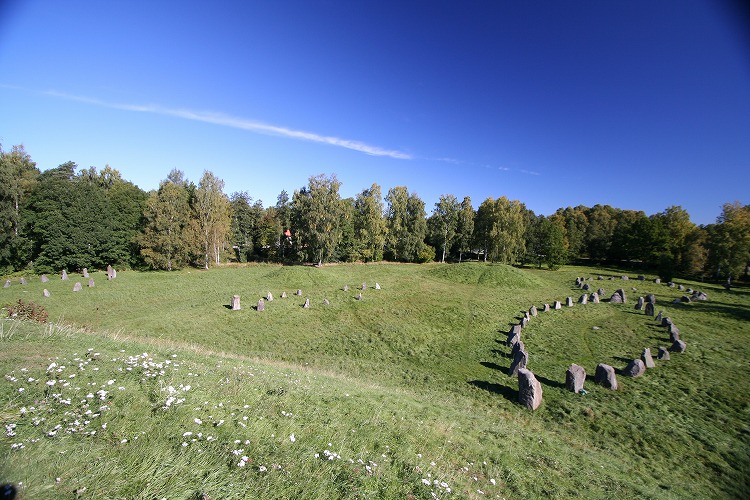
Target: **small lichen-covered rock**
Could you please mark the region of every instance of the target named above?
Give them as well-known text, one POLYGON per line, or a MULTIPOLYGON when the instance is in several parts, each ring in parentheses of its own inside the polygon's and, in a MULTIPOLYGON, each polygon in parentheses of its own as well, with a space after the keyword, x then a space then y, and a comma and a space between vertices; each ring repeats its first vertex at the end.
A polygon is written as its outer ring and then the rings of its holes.
POLYGON ((623 374, 630 377, 638 377, 644 374, 646 370, 645 363, 640 359, 634 359, 627 365, 623 371, 623 374))
POLYGON ((684 353, 686 349, 686 343, 683 341, 678 339, 673 342, 672 346, 670 346, 669 350, 673 352, 680 353, 684 353))
POLYGON ((641 354, 641 359, 647 369, 654 368, 656 366, 654 362, 653 358, 651 354, 650 348, 644 348, 643 352, 641 354))
POLYGON ((542 401, 542 386, 531 371, 524 368, 520 369, 518 374, 519 394, 519 403, 532 411, 538 408, 542 401))
POLYGON ((586 373, 584 368, 576 364, 571 364, 566 373, 566 388, 570 391, 577 393, 583 389, 586 376, 586 373))
POLYGON ((618 390, 618 385, 614 368, 612 366, 605 364, 601 363, 597 365, 595 375, 595 383, 596 383, 608 389, 613 390, 618 390))

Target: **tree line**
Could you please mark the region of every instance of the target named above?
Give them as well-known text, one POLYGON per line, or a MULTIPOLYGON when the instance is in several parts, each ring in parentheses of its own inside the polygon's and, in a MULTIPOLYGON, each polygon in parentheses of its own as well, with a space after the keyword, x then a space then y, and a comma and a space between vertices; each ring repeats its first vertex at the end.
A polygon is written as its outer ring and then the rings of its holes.
POLYGON ((196 185, 179 170, 172 170, 155 190, 144 192, 111 167, 80 169, 72 161, 42 172, 21 145, 6 151, 0 148, 0 273, 31 269, 37 273, 108 266, 173 270, 191 266, 207 268, 225 262, 267 261, 297 263, 397 261, 401 262, 460 261, 468 258, 557 269, 561 264, 585 259, 654 269, 664 280, 676 275, 722 279, 747 278, 750 255, 750 205, 726 203, 715 223, 702 227, 691 222, 688 212, 677 205, 650 216, 641 211, 623 210, 606 205, 563 207, 550 216, 536 215, 521 202, 504 197, 484 199, 475 211, 469 196, 460 200, 452 194, 442 195, 428 214, 424 201, 405 186, 392 187, 386 193, 375 183, 352 198, 341 198, 340 183, 335 175, 310 176, 307 185, 293 191, 291 198, 285 189, 278 195, 275 205, 265 207, 246 192, 224 193, 224 181, 206 170, 196 185))

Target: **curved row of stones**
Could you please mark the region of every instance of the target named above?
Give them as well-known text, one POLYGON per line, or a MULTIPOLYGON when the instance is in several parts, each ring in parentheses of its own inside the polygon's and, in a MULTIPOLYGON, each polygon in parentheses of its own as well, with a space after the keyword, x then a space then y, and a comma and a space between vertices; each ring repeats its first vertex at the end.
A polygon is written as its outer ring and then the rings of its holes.
MULTIPOLYGON (((95 287, 95 281, 90 276, 87 268, 83 268, 82 273, 83 278, 88 280, 88 287, 91 288, 95 287)), ((107 266, 107 279, 112 280, 116 278, 118 272, 110 265, 107 266)), ((76 282, 73 287, 73 292, 80 292, 83 288, 81 282, 76 282)), ((66 270, 63 270, 61 274, 61 280, 66 281, 70 279, 66 270)), ((49 278, 45 273, 40 276, 41 283, 45 283, 49 282, 49 278)), ((20 285, 25 285, 29 283, 25 277, 21 277, 19 280, 20 285)), ((12 284, 10 279, 7 279, 3 288, 10 288, 12 284)), ((44 288, 43 293, 44 297, 50 297, 50 293, 48 289, 44 288)))
MULTIPOLYGON (((266 303, 274 300, 273 294, 269 291, 265 297, 261 297, 258 301, 255 310, 261 312, 265 311, 266 303)), ((240 295, 233 295, 230 304, 232 310, 241 310, 241 299, 240 295)), ((368 287, 364 281, 359 289, 361 290, 358 294, 354 296, 354 300, 363 300, 362 291, 366 291, 368 287)), ((310 299, 306 298, 302 307, 306 309, 310 309, 310 299)), ((380 283, 375 283, 374 290, 380 290, 381 288, 380 283)), ((342 289, 345 293, 349 291, 349 286, 345 284, 342 289)), ((303 295, 302 290, 298 289, 294 295, 299 296, 303 295)), ((281 298, 284 299, 288 297, 286 291, 282 291, 281 298)), ((323 305, 330 305, 330 302, 326 297, 323 301, 323 305)))
MULTIPOLYGON (((517 324, 512 326, 505 342, 511 349, 512 362, 508 370, 508 376, 518 376, 518 402, 533 411, 542 403, 542 387, 531 370, 527 369, 529 355, 521 338, 522 329, 528 325, 532 318, 538 316, 538 309, 533 304, 517 324)), ((687 345, 680 337, 680 330, 669 317, 665 317, 661 310, 654 319, 668 331, 672 345, 668 348, 659 346, 657 358, 661 360, 670 360, 670 352, 684 353, 687 345)), ((656 366, 653 359, 650 348, 646 347, 638 358, 631 361, 622 371, 625 376, 635 377, 643 375, 646 370, 656 366)), ((601 363, 597 365, 594 379, 595 383, 611 390, 618 390, 618 385, 615 368, 607 364, 601 363)), ((566 372, 566 389, 576 393, 585 393, 583 386, 586 378, 585 368, 572 363, 566 372)), ((654 294, 638 297, 635 309, 644 311, 646 316, 654 317, 656 298, 654 294)), ((697 300, 706 301, 709 297, 703 292, 694 290, 669 282, 670 287, 679 286, 680 291, 684 290, 692 296, 685 295, 673 302, 679 303, 697 300)), ((578 304, 600 303, 605 292, 602 287, 590 293, 585 293, 578 298, 578 304)), ((611 295, 607 302, 623 304, 628 303, 625 290, 620 288, 611 295)), ((586 278, 576 278, 575 285, 587 292, 593 289, 586 278)), ((561 301, 555 301, 552 306, 546 302, 543 307, 543 312, 562 309, 561 301)), ((566 307, 574 306, 573 297, 566 297, 566 307)), ((621 280, 629 280, 628 276, 622 276, 621 280)), ((639 275, 638 280, 645 281, 644 277, 639 275)), ((605 280, 600 275, 596 280, 605 280)), ((659 285, 658 278, 653 281, 659 285)), ((616 279, 610 276, 609 280, 616 279)))

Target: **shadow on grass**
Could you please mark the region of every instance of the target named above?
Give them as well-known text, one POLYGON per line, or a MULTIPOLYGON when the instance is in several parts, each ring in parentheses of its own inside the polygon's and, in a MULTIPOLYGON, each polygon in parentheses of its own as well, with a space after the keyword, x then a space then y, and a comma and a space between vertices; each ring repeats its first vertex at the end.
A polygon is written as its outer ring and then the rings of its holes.
POLYGON ((481 365, 487 368, 504 372, 507 372, 507 368, 505 368, 495 363, 491 362, 480 362, 481 365))
POLYGON ((510 359, 513 357, 512 356, 509 352, 503 351, 496 349, 494 349, 490 351, 495 355, 506 358, 510 359))
POLYGON ((534 375, 535 377, 540 383, 550 387, 559 388, 566 388, 565 383, 549 379, 545 377, 535 373, 534 375))
POLYGON ((745 306, 728 304, 719 302, 700 301, 698 302, 693 302, 701 312, 705 312, 709 314, 718 314, 732 317, 739 320, 750 321, 750 308, 745 306))
POLYGON ((512 402, 517 402, 518 396, 518 391, 510 387, 485 381, 473 380, 468 382, 469 384, 494 394, 500 395, 512 402))

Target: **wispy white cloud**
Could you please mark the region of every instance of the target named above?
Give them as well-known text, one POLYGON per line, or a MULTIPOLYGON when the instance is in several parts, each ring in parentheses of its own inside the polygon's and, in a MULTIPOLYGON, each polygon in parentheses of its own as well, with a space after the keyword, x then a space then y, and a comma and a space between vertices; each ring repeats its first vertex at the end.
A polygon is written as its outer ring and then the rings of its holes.
POLYGON ((341 147, 374 156, 381 156, 406 160, 413 159, 413 156, 402 151, 387 149, 367 144, 363 142, 325 135, 268 124, 257 121, 214 112, 203 112, 184 109, 168 108, 157 105, 141 105, 114 103, 92 98, 53 91, 46 91, 46 95, 108 108, 137 112, 157 114, 239 129, 257 133, 273 135, 341 147))

